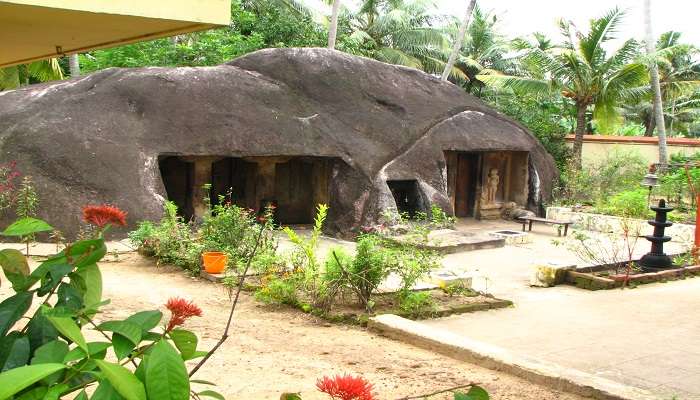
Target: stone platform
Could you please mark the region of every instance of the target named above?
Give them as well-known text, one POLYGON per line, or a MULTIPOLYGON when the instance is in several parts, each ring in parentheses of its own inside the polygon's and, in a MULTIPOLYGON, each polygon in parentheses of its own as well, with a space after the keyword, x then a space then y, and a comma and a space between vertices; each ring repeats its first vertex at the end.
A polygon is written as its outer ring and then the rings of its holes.
POLYGON ((403 235, 392 238, 396 243, 413 245, 419 248, 433 250, 443 254, 447 254, 477 250, 484 249, 505 247, 505 239, 493 236, 486 233, 467 232, 449 229, 433 230, 428 235, 428 243, 415 244, 416 240, 415 235, 403 235))

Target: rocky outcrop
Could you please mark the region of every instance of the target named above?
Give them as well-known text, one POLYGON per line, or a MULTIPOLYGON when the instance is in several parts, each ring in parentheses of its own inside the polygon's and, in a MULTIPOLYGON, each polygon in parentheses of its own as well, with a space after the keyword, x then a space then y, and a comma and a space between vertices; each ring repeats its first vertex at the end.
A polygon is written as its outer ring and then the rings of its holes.
POLYGON ((256 52, 216 67, 174 68, 107 69, 84 77, 0 93, 0 160, 17 160, 20 171, 34 178, 41 201, 41 215, 68 234, 76 232, 82 204, 109 202, 129 212, 129 221, 160 218, 166 195, 157 162, 163 155, 256 157, 261 156, 303 156, 332 157, 343 161, 334 167, 330 189, 329 230, 341 234, 377 220, 380 210, 394 203, 386 179, 416 179, 425 197, 449 210, 450 205, 446 185, 444 151, 529 151, 530 189, 529 207, 535 208, 548 197, 556 172, 553 160, 535 138, 521 125, 493 110, 458 87, 416 70, 387 64, 326 49, 271 49, 256 52))

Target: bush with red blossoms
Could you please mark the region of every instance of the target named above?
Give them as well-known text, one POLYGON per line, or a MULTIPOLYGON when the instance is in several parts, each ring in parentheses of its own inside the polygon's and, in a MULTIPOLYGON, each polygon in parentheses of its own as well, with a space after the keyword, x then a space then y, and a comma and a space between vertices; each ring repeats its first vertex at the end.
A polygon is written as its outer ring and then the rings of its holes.
POLYGON ((166 332, 169 332, 177 326, 181 326, 189 318, 194 316, 201 317, 202 315, 202 310, 194 303, 178 297, 173 297, 168 300, 166 307, 171 313, 171 318, 166 328, 166 332))
POLYGON ((373 388, 372 384, 360 376, 354 376, 348 374, 344 375, 337 375, 333 378, 325 376, 318 380, 316 385, 318 390, 329 395, 332 399, 343 400, 373 400, 372 392, 373 388))
POLYGON ((82 210, 83 214, 83 218, 86 222, 99 228, 103 228, 109 224, 112 225, 125 226, 127 213, 117 207, 110 205, 104 204, 102 205, 92 205, 84 206, 82 210))
MULTIPOLYGON (((109 302, 102 299, 102 279, 98 263, 107 252, 104 237, 100 235, 95 238, 69 243, 61 253, 50 256, 34 270, 28 269, 28 260, 20 251, 13 249, 0 249, 0 265, 14 292, 0 300, 0 342, 4 353, 0 365, 5 364, 0 376, 0 399, 39 398, 72 398, 85 400, 89 398, 162 399, 186 399, 206 396, 223 397, 212 390, 198 390, 191 377, 214 352, 197 351, 198 337, 192 332, 179 328, 189 317, 202 315, 202 310, 192 302, 172 297, 165 306, 172 314, 168 324, 161 324, 163 313, 158 309, 141 311, 120 320, 106 320, 106 314, 100 313, 100 308, 109 302), (84 328, 98 331, 101 336, 96 342, 83 334, 84 328), (199 359, 198 364, 189 371, 186 362, 199 359)), ((105 205, 84 207, 84 219, 103 231, 111 224, 124 226, 126 214, 117 208, 105 205)), ((15 222, 3 234, 13 236, 26 236, 53 229, 46 222, 33 218, 24 218, 15 222)))

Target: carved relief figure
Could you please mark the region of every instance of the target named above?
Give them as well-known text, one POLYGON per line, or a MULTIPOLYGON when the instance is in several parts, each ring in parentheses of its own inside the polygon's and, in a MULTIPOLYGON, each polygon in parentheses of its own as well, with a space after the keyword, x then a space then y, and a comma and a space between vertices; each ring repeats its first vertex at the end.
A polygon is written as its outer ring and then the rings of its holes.
POLYGON ((488 176, 487 181, 482 191, 482 205, 492 205, 496 203, 496 195, 500 179, 498 173, 498 169, 491 169, 488 176))

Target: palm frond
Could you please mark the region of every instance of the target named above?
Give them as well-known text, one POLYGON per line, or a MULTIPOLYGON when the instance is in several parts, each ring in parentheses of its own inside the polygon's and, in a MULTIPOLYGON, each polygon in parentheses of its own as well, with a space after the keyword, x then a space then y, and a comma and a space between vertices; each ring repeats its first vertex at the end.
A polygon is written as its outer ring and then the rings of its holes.
POLYGON ((376 51, 375 58, 379 60, 387 63, 406 66, 418 69, 422 69, 423 66, 420 60, 415 57, 404 52, 398 49, 387 47, 382 47, 376 51))
POLYGON ((609 40, 614 39, 614 35, 617 31, 621 22, 624 12, 618 8, 613 8, 602 17, 591 20, 590 29, 589 34, 579 40, 579 47, 584 57, 589 64, 595 64, 603 57, 604 51, 602 45, 609 40))
POLYGON ((508 89, 521 94, 546 94, 551 92, 552 88, 550 82, 546 81, 533 79, 524 77, 494 74, 479 74, 476 78, 495 89, 498 90, 508 89))

